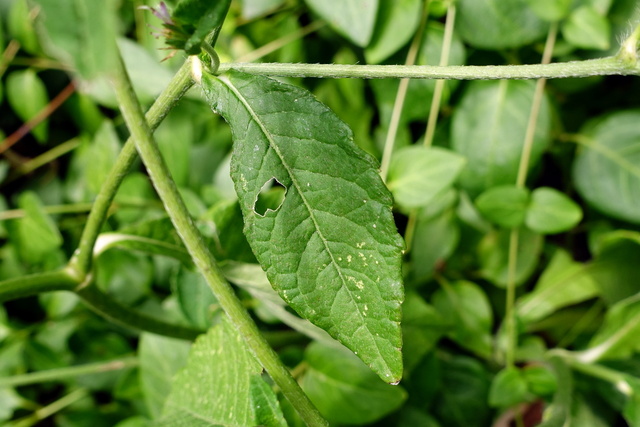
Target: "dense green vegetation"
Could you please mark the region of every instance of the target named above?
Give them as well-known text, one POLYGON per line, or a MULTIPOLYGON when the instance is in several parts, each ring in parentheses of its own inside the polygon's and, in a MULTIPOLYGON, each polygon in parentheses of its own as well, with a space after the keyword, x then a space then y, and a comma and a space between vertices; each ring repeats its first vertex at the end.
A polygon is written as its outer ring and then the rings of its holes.
POLYGON ((638 8, 635 0, 182 0, 156 4, 138 0, 106 1, 0 0, 0 302, 0 424, 11 426, 270 426, 327 425, 434 426, 640 426, 640 144, 638 8))

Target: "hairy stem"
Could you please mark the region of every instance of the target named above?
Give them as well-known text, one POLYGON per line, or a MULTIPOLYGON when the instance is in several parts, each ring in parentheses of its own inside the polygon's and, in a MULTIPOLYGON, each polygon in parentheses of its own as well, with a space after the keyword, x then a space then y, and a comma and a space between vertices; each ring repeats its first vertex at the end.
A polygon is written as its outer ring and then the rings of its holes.
POLYGON ((224 278, 221 271, 206 245, 190 215, 155 142, 150 128, 145 121, 140 105, 134 94, 124 65, 120 61, 113 80, 116 94, 122 113, 144 164, 172 222, 198 269, 203 276, 217 298, 221 306, 254 355, 269 374, 308 425, 323 426, 327 424, 280 360, 277 354, 269 345, 235 294, 231 286, 224 278))

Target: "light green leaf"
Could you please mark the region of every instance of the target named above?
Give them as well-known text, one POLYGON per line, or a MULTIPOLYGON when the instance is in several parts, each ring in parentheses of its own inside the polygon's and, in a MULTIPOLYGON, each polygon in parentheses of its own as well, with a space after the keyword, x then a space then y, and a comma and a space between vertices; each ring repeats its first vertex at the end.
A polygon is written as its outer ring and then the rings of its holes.
POLYGON ((214 110, 219 112, 230 123, 234 136, 234 149, 231 170, 245 220, 245 232, 255 254, 276 290, 297 312, 329 333, 359 355, 372 369, 388 382, 398 381, 402 376, 400 314, 403 289, 400 268, 402 241, 397 232, 391 212, 391 197, 378 175, 375 161, 353 143, 350 130, 326 107, 318 102, 306 91, 262 77, 230 71, 228 75, 217 78, 205 75, 202 81, 205 93, 214 110), (287 189, 284 202, 277 210, 267 211, 263 217, 255 212, 255 202, 263 186, 275 180, 287 189))
POLYGON ((573 0, 527 0, 528 5, 538 17, 547 21, 554 22, 564 19, 570 12, 573 0))
POLYGON ((267 427, 287 427, 287 423, 285 420, 276 395, 270 385, 265 382, 259 374, 253 374, 250 379, 250 390, 251 406, 254 412, 256 425, 267 427))
POLYGON ((155 138, 158 145, 174 180, 178 186, 184 186, 188 183, 190 172, 190 158, 192 143, 195 138, 191 112, 183 109, 174 109, 161 124, 155 132, 155 138))
POLYGON ((590 299, 598 295, 599 289, 589 271, 589 266, 572 260, 570 256, 565 250, 557 249, 548 266, 542 274, 533 291, 521 296, 516 306, 516 312, 520 320, 526 325, 541 319, 561 308, 590 299))
MULTIPOLYGON (((20 47, 32 54, 36 55, 40 53, 40 48, 37 37, 34 31, 33 24, 33 9, 27 0, 16 0, 9 2, 10 6, 8 13, 7 26, 8 32, 11 38, 16 40, 20 43, 20 47)), ((4 51, 4 44, 1 46, 4 51)))
POLYGON ((201 274, 181 267, 172 278, 172 286, 174 294, 177 296, 180 307, 186 319, 188 319, 193 326, 206 330, 213 324, 214 315, 220 310, 217 300, 201 274))
POLYGON ((442 287, 434 293, 432 303, 443 318, 450 322, 454 329, 446 334, 461 346, 470 350, 483 357, 491 357, 493 349, 491 334, 491 330, 493 323, 493 313, 488 299, 484 291, 477 285, 471 282, 460 281, 442 287))
POLYGON ((562 33, 566 41, 579 48, 605 50, 609 49, 611 29, 609 22, 606 17, 601 14, 592 6, 585 5, 575 9, 561 27, 562 33))
POLYGON ((582 218, 582 211, 579 205, 564 194, 554 189, 546 187, 541 187, 534 190, 531 196, 531 202, 526 213, 526 223, 527 227, 536 232, 543 234, 554 234, 569 230, 578 224, 582 218))
POLYGON ((363 47, 368 45, 372 36, 378 10, 378 6, 379 0, 305 0, 309 7, 332 26, 337 31, 357 45, 363 47))
POLYGON ((114 41, 117 33, 116 28, 115 12, 116 2, 97 0, 70 0, 62 2, 58 0, 34 0, 40 7, 36 22, 36 29, 42 46, 46 53, 71 66, 85 79, 90 79, 113 70, 118 59, 114 41), (69 19, 74 19, 71 26, 69 19))
MULTIPOLYGON (((519 164, 528 121, 528 112, 532 106, 535 83, 528 81, 514 81, 503 80, 488 82, 472 82, 468 87, 454 115, 452 125, 452 146, 454 150, 467 158, 468 163, 459 181, 472 197, 489 188, 502 184, 512 184, 516 181, 519 164)), ((543 97, 533 142, 529 167, 536 165, 549 142, 551 119, 547 97, 543 97)))
POLYGON ((640 426, 640 378, 629 376, 627 382, 631 388, 630 395, 627 396, 627 400, 624 406, 623 415, 629 426, 634 427, 640 426))
POLYGON ((96 262, 96 272, 95 277, 96 283, 103 291, 108 293, 121 303, 129 305, 139 301, 149 293, 153 279, 153 267, 148 256, 134 252, 129 252, 117 249, 108 251, 101 255, 96 262))
MULTIPOLYGON (((500 230, 500 231, 487 234, 481 242, 478 249, 478 254, 481 266, 481 274, 497 286, 502 287, 506 286, 508 279, 508 252, 511 230, 500 230)), ((515 273, 515 281, 517 285, 522 284, 533 272, 539 261, 539 256, 542 248, 543 238, 538 234, 532 232, 526 229, 520 229, 515 273)))
POLYGON ((525 401, 527 397, 527 382, 519 369, 514 367, 507 367, 497 373, 492 382, 489 395, 489 405, 496 407, 506 408, 525 401))
POLYGON ((51 253, 61 246, 63 241, 60 233, 54 222, 44 210, 42 203, 36 194, 32 192, 23 192, 18 199, 18 204, 20 208, 25 210, 26 217, 16 220, 17 236, 19 243, 18 250, 21 258, 28 263, 37 263, 45 261, 46 258, 51 256, 51 253))
MULTIPOLYGON (((27 70, 14 71, 8 75, 6 83, 6 95, 9 103, 16 114, 25 122, 33 118, 48 104, 49 100, 45 86, 33 69, 25 69, 27 70)), ((47 143, 48 131, 48 120, 45 120, 31 130, 31 131, 39 143, 47 143)))
POLYGON ((313 342, 306 348, 305 357, 308 367, 301 383, 302 388, 321 413, 332 423, 349 424, 367 424, 377 420, 397 409, 407 399, 407 393, 402 387, 386 384, 378 378, 356 357, 346 350, 313 342))
POLYGON ((158 418, 165 402, 172 389, 172 381, 174 376, 187 362, 187 357, 192 343, 185 341, 142 332, 139 346, 140 374, 140 381, 146 406, 152 418, 158 418))
POLYGON ((251 20, 265 14, 266 13, 281 6, 286 0, 242 0, 242 14, 243 18, 247 20, 251 20))
POLYGON ((23 402, 23 398, 12 388, 0 388, 0 421, 7 421, 12 418, 14 412, 22 406, 23 402))
POLYGON ((169 427, 216 426, 221 425, 244 426, 255 426, 255 416, 251 404, 251 378, 255 375, 260 375, 262 368, 249 351, 244 342, 226 318, 222 317, 221 323, 210 329, 207 334, 199 337, 191 349, 186 367, 177 374, 173 382, 171 392, 167 398, 161 418, 157 425, 169 427))
POLYGON ((418 27, 420 20, 422 2, 419 0, 380 0, 379 10, 374 33, 371 42, 365 50, 365 56, 368 63, 376 64, 382 62, 402 47, 411 39, 418 27))
POLYGON ((637 338, 640 333, 640 293, 614 304, 607 312, 602 325, 589 344, 589 349, 584 351, 581 356, 581 360, 592 362, 604 359, 622 359, 630 357, 633 352, 640 350, 640 343, 637 338))
POLYGON ((573 166, 573 174, 578 192, 589 204, 612 217, 640 224, 640 165, 640 151, 637 147, 640 140, 640 129, 637 125, 640 120, 640 111, 632 110, 611 114, 583 131, 585 137, 582 141, 584 145, 579 151, 573 166))
POLYGON ((523 224, 529 203, 530 193, 526 188, 521 188, 514 185, 503 185, 490 188, 481 194, 475 201, 478 211, 488 220, 493 223, 506 228, 516 228, 523 224))
POLYGON ((465 159, 461 156, 446 149, 435 147, 428 148, 421 145, 414 145, 399 149, 394 154, 391 161, 388 177, 388 187, 391 191, 397 204, 407 210, 428 205, 438 194, 444 192, 453 184, 465 165, 465 159))
POLYGON ((473 46, 485 49, 501 49, 516 48, 530 43, 543 37, 547 30, 547 24, 538 17, 529 6, 529 0, 458 0, 458 7, 459 11, 456 24, 456 28, 464 40, 473 46))

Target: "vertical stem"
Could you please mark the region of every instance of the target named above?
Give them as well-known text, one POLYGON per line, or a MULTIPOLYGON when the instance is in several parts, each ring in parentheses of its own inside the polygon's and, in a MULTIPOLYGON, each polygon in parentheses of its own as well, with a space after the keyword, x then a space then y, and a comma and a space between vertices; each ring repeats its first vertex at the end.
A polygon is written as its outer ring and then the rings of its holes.
MULTIPOLYGON (((437 121, 439 113, 443 90, 446 80, 437 80, 435 87, 431 105, 425 134, 424 145, 429 148, 432 145, 437 121)), ((444 66, 448 65, 450 51, 451 47, 453 31, 455 21, 456 11, 455 5, 452 1, 448 7, 446 18, 443 43, 439 65, 444 66)))
POLYGON ((280 360, 277 354, 269 345, 235 294, 231 286, 224 278, 215 260, 209 251, 200 233, 190 215, 155 142, 150 129, 145 120, 139 103, 133 92, 126 70, 120 60, 113 81, 117 98, 123 115, 144 164, 173 224, 184 243, 195 264, 217 298, 221 306, 254 355, 269 374, 308 425, 315 426, 326 426, 326 422, 280 360))
MULTIPOLYGON (((505 353, 505 362, 507 367, 513 367, 515 360, 515 353, 518 339, 514 309, 515 301, 517 258, 519 239, 519 229, 513 229, 510 234, 508 256, 508 272, 505 309, 505 323, 507 338, 507 347, 505 353)), ((529 167, 530 158, 534 140, 537 121, 543 97, 546 79, 539 79, 536 83, 533 99, 522 150, 516 183, 517 187, 524 188, 529 167)), ((543 54, 542 64, 548 64, 551 60, 557 34, 558 27, 557 23, 553 23, 549 30, 543 54)))
MULTIPOLYGON (((386 181, 391 158, 394 147, 403 107, 410 79, 402 79, 399 84, 398 90, 395 99, 393 111, 384 145, 384 149, 381 162, 381 175, 383 180, 386 181)), ((405 63, 406 66, 414 65, 419 51, 423 33, 428 16, 429 4, 430 0, 426 0, 423 11, 422 20, 410 46, 405 63)))

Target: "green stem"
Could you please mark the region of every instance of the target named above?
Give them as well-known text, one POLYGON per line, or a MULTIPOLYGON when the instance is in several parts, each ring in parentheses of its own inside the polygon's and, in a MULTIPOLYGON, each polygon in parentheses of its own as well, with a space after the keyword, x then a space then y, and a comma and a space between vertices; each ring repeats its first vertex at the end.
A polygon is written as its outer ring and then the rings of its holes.
POLYGON ((121 359, 69 367, 30 373, 0 378, 0 388, 21 386, 52 381, 59 381, 80 376, 135 367, 138 365, 138 359, 134 357, 130 357, 121 359))
POLYGON ((309 426, 323 426, 327 424, 280 360, 277 354, 268 344, 253 321, 236 296, 231 286, 224 278, 215 260, 209 251, 199 231, 193 221, 183 201, 155 142, 151 130, 145 120, 139 103, 133 91, 124 65, 120 62, 115 72, 113 81, 117 98, 123 115, 144 164, 172 222, 199 270, 211 288, 223 309, 247 344, 252 352, 309 426))
POLYGON ((384 78, 452 79, 461 80, 529 79, 583 77, 602 75, 640 75, 640 66, 623 60, 618 57, 607 57, 596 59, 561 63, 489 66, 445 66, 415 65, 411 66, 401 65, 370 65, 266 63, 225 63, 220 65, 218 72, 222 73, 231 69, 255 75, 279 77, 336 78, 363 78, 367 79, 384 78))
POLYGON ((88 284, 88 285, 77 288, 75 292, 83 301, 87 305, 93 310, 108 320, 112 322, 128 328, 136 329, 165 336, 192 341, 199 335, 206 331, 184 326, 168 323, 145 315, 132 310, 120 304, 104 293, 94 284, 88 284))
POLYGON ((632 393, 628 380, 627 374, 607 367, 599 364, 591 363, 586 363, 582 361, 573 353, 569 351, 560 349, 556 349, 549 352, 550 355, 558 356, 573 369, 593 377, 598 378, 611 383, 615 385, 618 390, 628 396, 632 393))
POLYGON ((37 410, 31 415, 13 423, 7 424, 6 427, 30 427, 58 412, 70 405, 90 395, 86 389, 82 388, 83 389, 78 389, 50 404, 37 410))
MULTIPOLYGON (((68 265, 80 274, 85 275, 91 270, 93 247, 100 232, 118 188, 137 157, 134 141, 129 137, 94 202, 93 208, 88 217, 78 248, 68 265)), ((177 102, 193 84, 190 63, 188 60, 180 69, 165 89, 156 100, 146 115, 146 119, 151 130, 155 130, 177 102)))
POLYGON ((519 229, 512 229, 510 233, 508 252, 508 263, 505 311, 505 325, 507 338, 505 354, 505 365, 508 367, 513 367, 515 363, 515 354, 517 346, 518 336, 516 328, 515 313, 514 307, 515 305, 516 274, 518 246, 519 242, 519 229))
POLYGON ((0 302, 36 295, 43 292, 56 291, 71 291, 79 285, 80 281, 67 269, 57 271, 34 274, 6 280, 0 282, 0 302))
POLYGON ((10 176, 12 180, 20 176, 27 174, 40 167, 62 156, 68 152, 71 151, 79 146, 81 142, 80 138, 76 137, 61 144, 42 154, 37 157, 30 160, 18 167, 16 175, 10 176))

